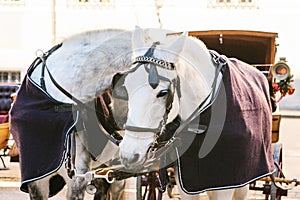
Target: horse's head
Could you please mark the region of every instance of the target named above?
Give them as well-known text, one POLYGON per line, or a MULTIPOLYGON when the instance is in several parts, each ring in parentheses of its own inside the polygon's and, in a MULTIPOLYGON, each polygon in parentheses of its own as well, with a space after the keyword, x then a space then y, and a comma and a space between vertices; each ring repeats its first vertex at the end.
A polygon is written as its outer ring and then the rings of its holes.
POLYGON ((179 79, 175 68, 175 64, 184 44, 185 36, 181 36, 177 39, 167 44, 155 42, 155 43, 146 44, 142 29, 137 29, 133 35, 133 48, 135 61, 131 70, 127 73, 114 78, 115 83, 118 79, 121 83, 117 83, 120 87, 124 86, 124 91, 120 92, 124 98, 128 98, 128 111, 127 120, 125 126, 125 134, 120 145, 120 156, 122 163, 130 169, 141 167, 147 158, 147 154, 149 150, 156 142, 157 137, 167 123, 173 120, 179 114, 179 106, 180 90, 179 79))

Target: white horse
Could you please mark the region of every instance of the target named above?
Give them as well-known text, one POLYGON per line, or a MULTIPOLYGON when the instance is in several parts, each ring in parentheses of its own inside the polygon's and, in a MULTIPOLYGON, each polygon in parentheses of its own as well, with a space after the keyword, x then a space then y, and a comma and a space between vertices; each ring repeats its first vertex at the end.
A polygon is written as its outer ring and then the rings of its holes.
MULTIPOLYGON (((66 39, 62 42, 62 46, 50 55, 46 60, 46 64, 50 72, 59 85, 79 100, 84 103, 92 100, 107 89, 110 85, 112 77, 117 71, 122 71, 124 66, 127 66, 130 59, 126 53, 130 52, 131 42, 131 32, 120 30, 102 30, 100 31, 92 31, 76 35, 66 39)), ((31 199, 48 199, 49 193, 49 182, 51 177, 58 174, 64 178, 68 186, 67 199, 84 199, 85 191, 87 182, 82 178, 74 177, 71 179, 68 177, 66 167, 63 165, 58 171, 44 178, 28 182, 28 188, 31 199)), ((109 141, 101 154, 97 157, 97 161, 92 161, 91 157, 84 143, 85 139, 81 131, 76 134, 76 144, 75 167, 77 174, 83 174, 90 170, 91 168, 107 162, 115 156, 118 149, 116 145, 109 141)), ((100 188, 93 199, 109 199, 118 200, 123 198, 123 190, 125 186, 125 181, 116 181, 110 186, 108 195, 104 184, 95 185, 100 188), (98 192, 104 190, 102 193, 98 192)), ((68 103, 74 103, 73 100, 64 95, 53 83, 49 77, 47 70, 45 73, 45 84, 47 93, 58 101, 68 103)), ((41 75, 42 62, 31 74, 30 78, 38 87, 42 91, 40 79, 41 75)))
MULTIPOLYGON (((138 169, 145 164, 149 151, 155 142, 157 131, 161 131, 162 125, 170 123, 179 115, 183 121, 187 119, 211 91, 211 85, 214 83, 216 67, 207 48, 200 40, 184 35, 179 36, 170 34, 167 38, 166 32, 158 31, 153 34, 148 33, 148 36, 142 29, 138 28, 134 32, 132 41, 133 55, 133 59, 137 58, 137 64, 132 66, 132 70, 125 74, 125 78, 124 85, 127 91, 128 105, 128 114, 125 129, 124 137, 120 145, 120 152, 119 154, 123 164, 132 170, 138 169), (155 41, 159 41, 153 53, 148 53, 151 46, 155 41), (170 63, 174 63, 176 70, 171 69, 170 63), (180 85, 175 83, 178 76, 180 79, 180 85), (167 108, 171 102, 171 109, 167 108), (151 65, 158 65, 156 66, 151 69, 151 65)), ((239 188, 213 191, 208 191, 209 199, 226 200, 234 198, 241 200, 247 198, 248 185, 239 188)), ((181 191, 181 199, 198 199, 199 195, 188 195, 181 191)))
MULTIPOLYGON (((149 31, 145 37, 143 30, 137 28, 134 33, 114 30, 93 31, 66 39, 61 47, 50 55, 46 61, 47 66, 52 75, 59 84, 72 95, 84 103, 92 100, 104 91, 110 87, 113 77, 117 72, 129 70, 132 59, 145 54, 152 42, 161 41, 155 50, 153 56, 158 59, 153 61, 165 65, 160 60, 176 64, 176 71, 157 67, 159 78, 164 77, 160 82, 152 80, 153 86, 149 86, 147 67, 139 67, 127 74, 124 82, 128 95, 128 112, 124 137, 118 149, 115 145, 109 142, 101 155, 96 158, 98 162, 105 163, 115 157, 118 150, 121 161, 128 169, 138 168, 144 164, 149 147, 154 143, 155 137, 154 131, 159 127, 163 118, 167 119, 166 123, 170 122, 179 114, 182 120, 186 119, 197 107, 209 93, 215 77, 215 68, 210 55, 204 44, 199 40, 185 36, 178 36, 166 37, 166 31, 159 30, 153 33, 149 31), (180 76, 180 98, 177 89, 170 86, 176 78, 180 76), (174 91, 171 105, 166 103, 171 91, 174 91), (164 116, 168 107, 168 116, 164 116)), ((84 144, 84 140, 78 132, 76 138, 76 159, 75 167, 78 173, 86 173, 91 167, 91 158, 84 144)), ((67 199, 83 199, 86 182, 81 178, 68 179, 66 171, 63 165, 57 173, 65 178, 68 186, 67 199)), ((47 199, 49 192, 49 181, 52 174, 45 178, 28 183, 31 199, 47 199)), ((247 186, 240 188, 221 191, 210 191, 209 195, 211 199, 229 199, 233 196, 237 199, 246 199, 247 186)), ((46 91, 56 100, 68 103, 75 103, 63 94, 53 83, 46 71, 45 76, 46 91)), ((112 183, 110 199, 120 199, 124 188, 124 181, 112 183)), ((31 78, 36 84, 40 85, 41 64, 32 74, 31 78)), ((181 192, 182 199, 196 199, 200 196, 195 195, 191 196, 181 192)), ((152 68, 150 73, 156 73, 152 68)))

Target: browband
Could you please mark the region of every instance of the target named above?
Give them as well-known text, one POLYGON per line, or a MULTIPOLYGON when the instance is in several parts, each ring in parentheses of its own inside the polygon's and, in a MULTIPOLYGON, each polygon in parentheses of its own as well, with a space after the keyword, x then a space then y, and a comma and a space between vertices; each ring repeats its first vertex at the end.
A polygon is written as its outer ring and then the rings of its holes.
POLYGON ((153 57, 145 56, 146 55, 142 56, 137 56, 139 57, 135 58, 134 63, 147 63, 154 64, 163 68, 170 70, 174 70, 175 68, 175 67, 174 63, 172 63, 153 57))

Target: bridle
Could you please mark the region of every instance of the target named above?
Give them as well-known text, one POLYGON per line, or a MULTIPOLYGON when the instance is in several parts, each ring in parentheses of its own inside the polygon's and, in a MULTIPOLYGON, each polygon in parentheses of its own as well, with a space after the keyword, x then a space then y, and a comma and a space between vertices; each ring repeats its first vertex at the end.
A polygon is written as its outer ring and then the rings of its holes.
MULTIPOLYGON (((152 152, 158 156, 169 150, 172 145, 179 145, 174 141, 180 140, 180 133, 193 119, 201 114, 205 110, 212 105, 217 95, 218 91, 218 77, 221 71, 222 73, 227 63, 217 52, 211 50, 209 51, 213 63, 216 67, 215 72, 215 77, 211 86, 211 91, 206 97, 199 105, 193 113, 185 121, 181 121, 179 114, 171 123, 167 124, 168 115, 172 109, 172 105, 174 97, 175 89, 180 100, 181 95, 180 86, 180 80, 178 76, 175 79, 171 80, 158 74, 156 67, 159 67, 170 70, 176 70, 174 63, 170 63, 153 57, 153 53, 158 42, 155 42, 149 49, 144 56, 140 56, 136 58, 132 65, 136 64, 137 65, 123 75, 123 82, 126 76, 126 75, 135 71, 142 65, 144 66, 149 75, 148 77, 149 84, 154 90, 158 85, 159 80, 168 81, 172 89, 170 96, 166 103, 166 110, 164 115, 157 128, 153 128, 125 125, 123 129, 135 132, 151 132, 155 134, 154 143, 149 147, 148 152, 152 152), (165 129, 166 135, 162 134, 163 128, 165 129), (149 64, 151 66, 148 68, 149 64)), ((128 95, 126 98, 128 101, 128 95)))
MULTIPOLYGON (((153 55, 156 45, 159 45, 159 42, 154 42, 145 55, 137 57, 132 63, 133 67, 125 73, 117 73, 113 79, 113 83, 116 76, 117 75, 121 76, 121 78, 124 82, 126 75, 135 71, 143 65, 148 74, 148 82, 152 88, 156 88, 158 85, 160 80, 170 82, 170 91, 166 103, 166 111, 162 119, 157 128, 153 128, 141 127, 125 125, 125 129, 136 132, 151 132, 155 133, 155 140, 149 148, 148 152, 154 152, 156 158, 168 151, 173 145, 177 146, 180 139, 180 133, 193 119, 199 115, 212 104, 214 98, 208 98, 216 96, 217 88, 217 79, 219 72, 223 72, 226 62, 217 52, 211 51, 210 52, 212 60, 216 67, 215 74, 215 78, 212 84, 212 89, 203 102, 200 103, 198 107, 185 121, 181 121, 180 116, 177 116, 170 124, 166 124, 169 112, 172 108, 175 90, 180 100, 181 95, 180 86, 180 80, 178 76, 171 80, 158 74, 157 67, 169 70, 175 70, 175 64, 153 57, 153 55), (162 133, 163 127, 165 132, 171 132, 167 137, 162 133)), ((59 85, 51 74, 46 64, 46 60, 51 54, 62 46, 62 44, 58 44, 48 51, 37 57, 35 61, 31 64, 32 71, 40 64, 42 64, 41 79, 41 86, 45 91, 44 76, 45 71, 47 71, 50 78, 54 85, 64 94, 75 102, 76 106, 79 110, 86 109, 97 113, 98 111, 80 101, 59 85)), ((105 134, 110 141, 117 145, 121 142, 122 138, 117 132, 115 134, 107 133, 101 129, 101 132, 105 134)), ((114 96, 115 89, 122 88, 122 82, 116 87, 112 86, 112 96, 114 96)), ((126 90, 125 88, 121 98, 126 98, 126 90)))
POLYGON ((158 146, 158 139, 163 129, 166 124, 169 114, 171 110, 175 92, 176 91, 179 99, 181 95, 180 90, 180 80, 178 76, 171 80, 169 78, 159 75, 157 68, 158 67, 169 70, 175 70, 175 64, 153 57, 154 51, 159 42, 154 42, 145 54, 145 55, 137 57, 131 65, 137 65, 125 74, 126 75, 135 71, 142 66, 144 66, 145 70, 148 74, 148 82, 150 86, 154 89, 159 85, 159 81, 165 81, 170 83, 170 89, 169 87, 168 97, 166 101, 166 110, 162 119, 159 124, 157 128, 153 128, 134 126, 125 124, 124 129, 129 131, 138 132, 151 132, 155 134, 155 140, 153 144, 152 144, 150 148, 154 148, 158 146))
MULTIPOLYGON (((174 98, 173 94, 167 102, 165 113, 157 128, 152 128, 133 126, 125 125, 125 130, 136 132, 150 132, 154 133, 154 142, 147 148, 146 158, 143 163, 144 168, 151 168, 153 164, 158 162, 160 166, 159 173, 161 177, 165 177, 162 175, 165 173, 164 169, 171 163, 168 159, 172 153, 177 152, 177 148, 182 145, 182 137, 184 137, 181 133, 187 128, 190 123, 202 113, 210 107, 211 107, 218 95, 220 85, 218 81, 221 74, 221 77, 227 65, 226 60, 215 51, 209 51, 212 61, 215 66, 215 75, 211 86, 211 90, 209 93, 188 118, 182 121, 179 115, 171 122, 167 124, 168 116, 172 107, 167 105, 172 105, 174 98)), ((153 57, 153 51, 157 43, 154 43, 144 56, 137 57, 133 64, 137 64, 132 71, 134 71, 143 64, 149 75, 149 83, 152 88, 157 87, 159 79, 160 80, 168 81, 173 88, 172 95, 176 90, 179 100, 181 96, 180 85, 180 80, 178 76, 175 79, 171 80, 158 74, 157 71, 156 66, 171 70, 175 70, 175 66, 174 63, 170 63, 153 57), (149 69, 145 66, 151 65, 149 69), (149 52, 152 52, 150 55, 149 52)), ((161 183, 165 181, 160 179, 161 183)))
POLYGON ((149 148, 148 155, 147 155, 149 159, 143 165, 150 165, 156 160, 160 159, 174 149, 182 145, 181 143, 182 131, 187 128, 190 123, 196 118, 202 114, 203 112, 211 107, 215 101, 219 92, 220 84, 218 86, 218 78, 220 74, 222 77, 228 62, 220 55, 216 52, 212 50, 209 50, 213 64, 215 65, 215 76, 211 86, 211 90, 209 93, 188 118, 182 121, 179 115, 170 123, 166 125, 166 136, 160 135, 157 140, 156 144, 149 148), (149 156, 149 153, 153 154, 149 156))

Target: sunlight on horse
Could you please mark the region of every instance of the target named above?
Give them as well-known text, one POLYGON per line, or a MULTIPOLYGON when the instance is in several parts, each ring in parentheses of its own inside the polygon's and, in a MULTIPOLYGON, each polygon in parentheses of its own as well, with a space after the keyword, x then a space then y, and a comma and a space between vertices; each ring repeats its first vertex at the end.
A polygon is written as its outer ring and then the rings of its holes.
MULTIPOLYGON (((129 105, 122 104, 112 95, 110 108, 114 110, 115 119, 120 118, 124 125, 124 138, 118 146, 109 141, 103 150, 101 155, 94 155, 88 151, 86 135, 80 129, 76 134, 75 140, 76 144, 75 165, 76 172, 83 174, 91 170, 92 165, 109 164, 115 157, 124 165, 126 170, 133 172, 140 172, 151 156, 151 151, 156 147, 158 138, 168 124, 179 118, 184 123, 199 106, 202 101, 202 106, 208 105, 207 97, 214 97, 212 85, 221 85, 222 79, 221 70, 217 71, 211 53, 201 41, 186 34, 178 35, 174 34, 168 35, 169 31, 163 30, 141 29, 137 26, 135 31, 109 30, 92 31, 71 37, 63 41, 63 45, 48 58, 46 63, 52 75, 61 86, 84 104, 94 100, 105 92, 114 90, 114 82, 122 82, 119 86, 124 87, 122 97, 129 105)), ((49 183, 52 177, 57 174, 63 177, 68 186, 67 199, 84 199, 87 182, 81 177, 74 177, 70 179, 63 164, 60 169, 53 174, 27 180, 28 187, 31 199, 48 199, 49 193, 49 183)), ((186 190, 182 185, 178 163, 175 157, 174 162, 176 181, 181 195, 181 199, 186 200, 199 199, 198 193, 207 191, 210 200, 229 200, 233 198, 240 200, 246 199, 248 187, 244 182, 229 187, 225 186, 201 190, 188 195, 186 190), (232 189, 221 190, 227 188, 232 189)), ((100 194, 96 195, 94 199, 105 199, 118 200, 124 198, 125 180, 113 182, 108 194, 106 190, 109 186, 100 184, 100 194)), ((56 87, 48 73, 45 73, 45 87, 51 98, 64 103, 73 103, 73 100, 65 95, 56 87)), ((31 75, 32 82, 42 91, 40 81, 42 64, 41 63, 31 75)), ((261 99, 267 99, 266 95, 261 99)), ((85 117, 83 111, 81 117, 85 117)), ((268 103, 262 102, 263 106, 268 103)), ((252 180, 253 176, 247 180, 252 180)))
MULTIPOLYGON (((159 127, 166 111, 166 103, 172 103, 172 108, 167 118, 167 123, 171 122, 178 114, 184 119, 195 110, 199 103, 209 92, 209 84, 211 84, 213 77, 214 68, 213 64, 209 61, 210 57, 209 53, 204 51, 204 45, 195 39, 188 39, 188 44, 184 44, 186 40, 187 36, 180 36, 179 38, 175 37, 171 38, 171 41, 164 45, 164 41, 160 41, 161 44, 155 49, 153 57, 167 61, 171 63, 176 63, 176 71, 160 68, 157 69, 159 75, 168 79, 168 81, 164 80, 160 81, 158 87, 154 89, 148 84, 148 72, 142 67, 138 68, 134 73, 130 73, 126 76, 125 83, 129 98, 128 105, 129 111, 126 126, 150 128, 148 131, 140 132, 131 131, 125 128, 125 135, 123 140, 120 145, 120 156, 125 164, 127 164, 131 167, 141 166, 144 162, 147 151, 154 141, 156 135, 151 130, 159 127), (171 94, 172 81, 177 78, 177 73, 179 74, 181 87, 182 96, 180 104, 186 105, 184 109, 179 108, 178 90, 174 90, 175 94, 171 94), (201 71, 201 69, 193 67, 189 70, 182 69, 182 65, 187 65, 187 62, 196 63, 192 61, 201 61, 200 67, 212 66, 206 70, 204 75, 201 71), (186 57, 180 54, 184 47, 188 51, 186 57), (169 95, 173 95, 174 99, 172 102, 166 102, 169 95), (190 49, 199 44, 199 48, 192 53, 190 49), (179 55, 189 60, 183 60, 179 55), (166 91, 164 95, 159 94, 166 91), (193 80, 193 82, 186 80, 193 80)), ((133 53, 135 57, 140 56, 150 47, 151 43, 145 44, 142 30, 137 29, 133 39, 133 53)), ((165 35, 165 32, 159 33, 165 35)))
MULTIPOLYGON (((103 30, 86 32, 68 38, 63 41, 63 45, 57 50, 47 59, 46 64, 52 75, 62 87, 83 102, 91 101, 105 91, 110 86, 112 77, 117 71, 122 71, 131 59, 126 57, 131 48, 131 33, 128 31, 110 29, 112 30, 103 30)), ((86 186, 87 182, 82 178, 74 177, 70 179, 67 174, 64 163, 58 171, 44 178, 39 178, 39 180, 28 182, 28 188, 31 199, 48 199, 50 179, 57 174, 63 177, 68 186, 68 190, 66 199, 84 199, 86 186)), ((81 131, 76 134, 76 154, 75 167, 78 173, 85 173, 93 167, 97 167, 101 164, 109 164, 107 162, 115 157, 118 150, 115 144, 108 142, 101 155, 97 156, 97 161, 93 161, 90 154, 85 147, 85 138, 81 131)), ((94 198, 96 200, 107 200, 105 199, 117 200, 122 199, 125 185, 125 180, 115 181, 107 192, 107 186, 103 185, 104 181, 99 181, 98 190, 94 198)), ((46 90, 55 100, 67 103, 74 102, 61 92, 53 83, 46 72, 45 79, 46 90)), ((40 88, 41 67, 41 63, 33 72, 30 77, 40 88)))
MULTIPOLYGON (((154 42, 158 41, 154 51, 150 57, 170 63, 174 63, 177 69, 167 69, 159 66, 156 68, 159 80, 152 86, 150 82, 151 76, 151 63, 146 64, 142 61, 139 67, 133 66, 125 76, 125 80, 124 84, 127 90, 128 96, 128 114, 125 129, 125 135, 120 145, 120 157, 122 162, 128 169, 137 170, 142 167, 147 158, 148 152, 152 145, 155 144, 157 135, 162 130, 164 125, 170 122, 178 116, 184 121, 197 107, 205 98, 209 93, 215 77, 215 66, 212 60, 209 52, 203 43, 199 40, 194 38, 188 37, 184 34, 180 36, 166 36, 166 33, 162 32, 153 35, 159 35, 159 39, 151 37, 149 33, 145 37, 143 29, 136 28, 132 38, 133 55, 133 59, 147 54, 154 42), (176 84, 176 79, 180 79, 180 83, 179 88, 176 84), (170 110, 167 109, 170 105, 170 110)), ((239 189, 230 189, 224 190, 208 191, 209 199, 246 199, 247 196, 248 186, 241 185, 239 189)), ((198 199, 198 195, 188 195, 181 191, 181 195, 182 199, 198 199)), ((180 185, 178 181, 176 185, 180 185)))

